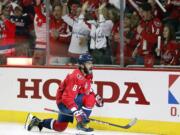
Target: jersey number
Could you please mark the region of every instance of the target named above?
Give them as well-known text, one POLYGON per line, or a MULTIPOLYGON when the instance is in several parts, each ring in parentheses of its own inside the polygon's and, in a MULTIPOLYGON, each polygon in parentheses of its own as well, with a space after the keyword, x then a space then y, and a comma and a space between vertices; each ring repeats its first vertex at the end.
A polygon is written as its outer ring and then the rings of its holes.
POLYGON ((72 90, 75 91, 77 91, 78 85, 74 85, 72 90))

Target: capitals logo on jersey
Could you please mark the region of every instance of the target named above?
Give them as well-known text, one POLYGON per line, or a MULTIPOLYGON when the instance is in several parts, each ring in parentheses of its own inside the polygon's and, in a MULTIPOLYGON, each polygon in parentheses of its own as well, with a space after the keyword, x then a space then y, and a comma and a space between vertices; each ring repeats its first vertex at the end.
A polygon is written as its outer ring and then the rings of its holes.
POLYGON ((169 86, 168 99, 168 104, 180 104, 180 75, 169 75, 169 84, 168 88, 169 86))

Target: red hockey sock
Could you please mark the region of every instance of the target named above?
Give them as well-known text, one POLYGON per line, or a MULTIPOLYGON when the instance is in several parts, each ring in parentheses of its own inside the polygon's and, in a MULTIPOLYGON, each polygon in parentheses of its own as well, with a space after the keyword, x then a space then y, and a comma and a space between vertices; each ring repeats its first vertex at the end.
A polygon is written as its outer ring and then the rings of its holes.
POLYGON ((62 132, 63 131, 67 128, 68 124, 68 122, 61 122, 55 121, 53 125, 53 129, 56 131, 62 132))

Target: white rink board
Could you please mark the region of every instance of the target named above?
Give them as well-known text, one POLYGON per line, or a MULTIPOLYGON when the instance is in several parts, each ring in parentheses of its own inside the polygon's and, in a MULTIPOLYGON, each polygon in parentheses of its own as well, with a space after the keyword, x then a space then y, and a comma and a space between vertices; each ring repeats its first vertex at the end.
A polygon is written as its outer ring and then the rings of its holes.
MULTIPOLYGON (((179 103, 173 104, 168 103, 168 92, 171 92, 178 102, 180 102, 180 72, 166 71, 149 71, 113 70, 109 69, 107 70, 97 69, 93 71, 94 75, 94 80, 93 89, 101 89, 100 84, 111 84, 109 85, 103 85, 103 97, 108 100, 105 104, 103 108, 95 108, 93 112, 93 116, 124 118, 129 118, 136 117, 143 120, 153 120, 175 122, 180 122, 180 107, 179 103), (140 97, 139 92, 141 92, 146 100, 150 103, 149 105, 139 104, 135 103, 139 100, 136 96, 140 97), (125 99, 130 103, 117 103, 125 97, 125 94, 128 94, 125 99), (129 92, 127 92, 129 88, 132 84, 136 84, 137 87, 130 88, 129 92), (110 85, 115 85, 114 90, 110 85), (135 97, 131 97, 130 95, 135 95, 135 97)), ((38 112, 45 112, 43 108, 48 107, 56 109, 55 100, 50 100, 44 95, 44 91, 52 97, 54 97, 56 93, 56 90, 58 87, 57 83, 52 83, 49 85, 49 89, 43 89, 43 87, 47 86, 49 80, 55 79, 59 80, 63 80, 68 73, 72 71, 72 69, 44 68, 32 68, 0 67, 0 77, 1 89, 0 100, 1 98, 0 106, 0 110, 13 110, 17 111, 38 112), (37 98, 30 97, 34 94, 34 90, 25 90, 25 95, 28 97, 18 97, 23 86, 22 80, 26 80, 24 84, 27 87, 32 87, 35 85, 33 80, 36 80, 36 91, 38 94, 37 98)))

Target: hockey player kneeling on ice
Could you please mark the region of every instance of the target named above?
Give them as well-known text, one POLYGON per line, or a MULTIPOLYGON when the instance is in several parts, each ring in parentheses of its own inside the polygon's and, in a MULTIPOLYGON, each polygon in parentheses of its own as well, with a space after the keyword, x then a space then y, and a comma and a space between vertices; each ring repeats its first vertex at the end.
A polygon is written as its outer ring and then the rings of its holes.
POLYGON ((43 127, 57 131, 61 132, 65 130, 67 127, 69 122, 73 122, 73 116, 76 118, 77 122, 76 128, 79 130, 85 131, 86 132, 90 132, 94 130, 88 126, 89 121, 90 123, 89 117, 95 104, 99 107, 103 107, 103 99, 98 95, 97 95, 92 91, 91 86, 92 79, 93 75, 92 73, 93 63, 93 59, 91 55, 89 54, 83 54, 79 56, 78 63, 78 69, 75 69, 72 73, 67 75, 65 79, 59 86, 56 96, 56 101, 58 108, 62 113, 58 114, 58 120, 48 119, 41 120, 35 116, 29 115, 28 114, 29 123, 25 125, 27 125, 27 130, 29 131, 35 126, 37 126, 41 132, 43 127))

